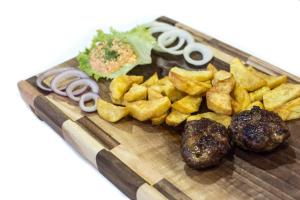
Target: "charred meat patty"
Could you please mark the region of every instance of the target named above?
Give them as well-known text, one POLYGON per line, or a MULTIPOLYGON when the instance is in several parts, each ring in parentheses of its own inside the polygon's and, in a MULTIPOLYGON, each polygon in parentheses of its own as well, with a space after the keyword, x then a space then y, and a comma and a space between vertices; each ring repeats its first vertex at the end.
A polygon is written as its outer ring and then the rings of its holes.
POLYGON ((228 133, 226 127, 221 124, 216 122, 209 119, 204 118, 199 120, 188 121, 185 126, 184 131, 182 135, 181 152, 183 158, 187 165, 193 168, 197 169, 201 169, 213 166, 218 165, 223 157, 226 155, 230 148, 230 143, 228 133))
POLYGON ((261 109, 256 106, 250 110, 244 111, 240 113, 233 116, 231 124, 229 128, 232 135, 232 139, 236 145, 244 149, 256 152, 270 151, 277 147, 285 141, 290 135, 287 125, 284 122, 276 113, 261 109))

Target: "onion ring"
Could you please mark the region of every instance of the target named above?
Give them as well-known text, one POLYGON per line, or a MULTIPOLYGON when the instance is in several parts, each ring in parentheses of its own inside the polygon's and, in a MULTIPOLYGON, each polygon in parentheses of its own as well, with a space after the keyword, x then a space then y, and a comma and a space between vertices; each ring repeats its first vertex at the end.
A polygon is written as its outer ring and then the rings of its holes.
MULTIPOLYGON (((58 90, 57 84, 63 79, 67 79, 73 77, 84 78, 88 78, 88 75, 81 71, 76 69, 71 70, 65 71, 59 74, 52 79, 51 84, 51 89, 56 93, 62 96, 67 96, 67 93, 59 89, 58 90)), ((81 93, 86 90, 87 86, 84 87, 78 90, 73 93, 75 95, 77 95, 81 93)))
POLYGON ((84 94, 83 94, 80 99, 79 104, 80 107, 82 111, 87 112, 93 112, 97 110, 97 106, 96 104, 97 100, 99 97, 99 95, 95 93, 89 92, 84 94), (86 101, 90 101, 88 100, 92 100, 94 101, 94 105, 92 106, 88 106, 88 108, 85 104, 86 101))
POLYGON ((89 86, 91 88, 92 92, 97 94, 99 91, 99 87, 96 82, 90 79, 80 79, 75 81, 74 81, 68 85, 67 89, 66 90, 67 96, 71 99, 75 101, 79 101, 80 99, 80 97, 76 97, 74 94, 74 90, 79 86, 89 86))
POLYGON ((168 48, 164 45, 166 40, 171 37, 175 36, 176 37, 183 38, 187 43, 188 44, 194 43, 194 39, 193 38, 188 32, 178 29, 174 29, 163 33, 158 37, 158 44, 161 49, 166 52, 175 55, 179 55, 183 54, 183 50, 179 49, 173 50, 175 49, 168 48))
POLYGON ((42 73, 38 75, 36 82, 36 85, 41 89, 45 91, 50 92, 53 90, 49 87, 44 86, 43 81, 49 77, 65 71, 75 69, 72 67, 63 67, 65 68, 61 68, 51 69, 42 73))
POLYGON ((213 54, 211 50, 206 46, 202 44, 198 43, 194 43, 187 45, 184 49, 183 55, 186 61, 191 64, 196 66, 200 66, 205 64, 209 62, 213 57, 213 54), (202 54, 202 59, 200 60, 196 60, 191 58, 191 53, 193 52, 198 52, 202 54))

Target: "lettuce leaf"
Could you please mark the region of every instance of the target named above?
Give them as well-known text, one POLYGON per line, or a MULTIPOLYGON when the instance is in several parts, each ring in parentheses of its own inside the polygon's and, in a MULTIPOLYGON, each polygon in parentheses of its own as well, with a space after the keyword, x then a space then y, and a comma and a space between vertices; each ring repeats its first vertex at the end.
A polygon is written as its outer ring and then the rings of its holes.
POLYGON ((151 51, 156 43, 156 41, 147 28, 143 26, 138 26, 127 32, 119 32, 114 29, 110 28, 110 33, 105 33, 101 30, 97 30, 97 35, 93 38, 92 42, 91 47, 86 49, 77 56, 77 59, 79 63, 79 68, 90 76, 97 80, 101 78, 106 78, 111 79, 116 77, 127 73, 136 66, 139 65, 148 64, 152 62, 151 55, 151 51), (134 63, 128 63, 124 65, 118 70, 112 73, 105 73, 97 71, 92 69, 89 60, 89 54, 91 50, 96 47, 99 42, 109 41, 113 39, 117 39, 129 43, 132 47, 137 57, 137 61, 134 63))

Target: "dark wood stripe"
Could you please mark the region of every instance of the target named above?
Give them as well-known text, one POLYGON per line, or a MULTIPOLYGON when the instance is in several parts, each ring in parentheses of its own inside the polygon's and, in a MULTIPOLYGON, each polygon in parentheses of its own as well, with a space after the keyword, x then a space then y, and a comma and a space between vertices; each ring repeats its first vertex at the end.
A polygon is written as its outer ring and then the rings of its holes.
MULTIPOLYGON (((68 118, 65 114, 54 105, 45 97, 41 95, 34 99, 34 105, 36 114, 41 118, 48 124, 53 128, 56 130, 57 128, 61 128, 63 124, 68 118)), ((60 133, 62 132, 57 132, 60 133)))
POLYGON ((113 137, 108 134, 87 117, 85 116, 76 121, 80 124, 80 125, 89 131, 95 138, 100 140, 102 144, 104 144, 106 148, 111 149, 112 149, 120 144, 120 143, 113 138, 113 137))
POLYGON ((110 152, 104 149, 100 151, 97 155, 96 159, 98 170, 109 180, 126 195, 131 199, 136 199, 136 193, 139 187, 145 183, 147 182, 127 166, 120 160, 114 155, 110 152))
POLYGON ((216 39, 213 39, 209 41, 209 45, 210 44, 215 47, 226 53, 227 53, 232 56, 237 57, 240 59, 245 62, 247 61, 250 54, 244 52, 236 48, 231 46, 216 39))
POLYGON ((230 69, 230 64, 227 63, 223 61, 222 60, 215 57, 214 57, 211 62, 211 64, 213 64, 216 68, 220 70, 224 70, 229 71, 230 69))
POLYGON ((177 21, 172 19, 165 16, 162 16, 158 18, 155 20, 162 22, 168 23, 169 24, 174 25, 179 22, 177 22, 177 21))
MULTIPOLYGON (((288 183, 286 178, 283 177, 283 179, 278 177, 277 174, 281 172, 276 172, 276 168, 272 168, 266 169, 267 168, 262 168, 259 166, 267 162, 262 160, 258 161, 252 160, 252 158, 247 154, 250 152, 244 152, 241 150, 236 150, 235 153, 235 157, 234 161, 235 165, 236 165, 241 168, 253 175, 257 177, 256 179, 252 179, 253 182, 257 182, 257 179, 261 179, 261 181, 265 182, 283 192, 285 194, 278 194, 281 195, 286 195, 296 199, 300 198, 299 194, 295 191, 298 191, 297 187, 288 183)), ((272 192, 270 187, 264 187, 265 190, 272 192)), ((260 183, 257 184, 261 187, 265 186, 264 185, 260 183)), ((291 173, 288 177, 292 177, 291 173)))
POLYGON ((164 195, 169 199, 172 200, 191 200, 191 198, 189 197, 166 179, 163 179, 154 185, 153 186, 164 195))

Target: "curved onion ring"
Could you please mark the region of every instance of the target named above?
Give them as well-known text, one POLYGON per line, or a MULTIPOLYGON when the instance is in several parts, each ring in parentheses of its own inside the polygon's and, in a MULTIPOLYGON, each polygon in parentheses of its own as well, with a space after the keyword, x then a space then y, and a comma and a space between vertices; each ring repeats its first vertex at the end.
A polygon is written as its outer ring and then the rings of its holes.
POLYGON ((99 92, 99 88, 96 82, 90 79, 81 79, 74 81, 67 86, 66 92, 68 97, 75 101, 79 101, 80 99, 80 97, 76 97, 74 94, 74 91, 77 87, 82 86, 89 86, 91 88, 92 92, 97 94, 99 92))
MULTIPOLYGON (((175 30, 178 28, 171 26, 172 25, 167 26, 163 25, 165 26, 161 26, 153 27, 149 29, 151 33, 151 34, 158 33, 162 33, 162 34, 168 31, 175 30)), ((177 40, 177 36, 170 36, 170 37, 163 41, 163 45, 166 46, 170 45, 177 40)), ((176 50, 180 48, 184 43, 185 42, 184 38, 180 38, 179 36, 179 40, 178 43, 174 46, 167 49, 173 50, 176 50)), ((157 50, 162 51, 162 49, 158 46, 153 49, 157 50)))
POLYGON ((84 94, 83 94, 80 99, 79 104, 80 108, 85 112, 93 112, 97 110, 97 108, 96 104, 97 100, 99 97, 99 95, 95 93, 89 92, 84 94), (90 101, 88 100, 93 100, 94 102, 93 106, 88 106, 88 108, 85 104, 86 101, 90 101))
POLYGON ((180 49, 175 50, 170 48, 166 48, 164 44, 167 39, 174 36, 176 37, 183 38, 187 43, 187 45, 195 42, 194 41, 193 37, 187 32, 179 29, 175 29, 163 33, 158 37, 158 44, 160 48, 168 53, 175 55, 179 55, 183 54, 183 50, 178 50, 180 49))
MULTIPOLYGON (((83 72, 79 70, 74 69, 72 70, 65 71, 59 74, 52 79, 51 83, 51 87, 54 92, 62 96, 67 96, 67 93, 59 89, 58 89, 57 85, 60 81, 73 77, 84 78, 88 78, 88 75, 83 72)), ((82 92, 86 90, 87 86, 81 88, 73 93, 75 95, 81 94, 82 92)))
POLYGON ((199 66, 203 65, 207 63, 213 58, 213 54, 211 50, 206 46, 202 44, 198 43, 194 43, 187 45, 184 49, 183 55, 186 61, 191 64, 198 66, 199 66), (198 52, 202 54, 202 59, 200 60, 196 60, 191 58, 191 53, 193 52, 198 52))
POLYGON ((39 75, 38 76, 38 77, 36 81, 37 86, 41 89, 45 91, 51 92, 53 90, 49 87, 45 86, 44 85, 42 82, 49 77, 65 71, 75 69, 72 67, 66 67, 62 68, 52 69, 42 73, 39 75))
POLYGON ((148 28, 160 26, 169 26, 173 27, 173 25, 167 23, 157 21, 153 21, 149 22, 142 25, 148 28))

